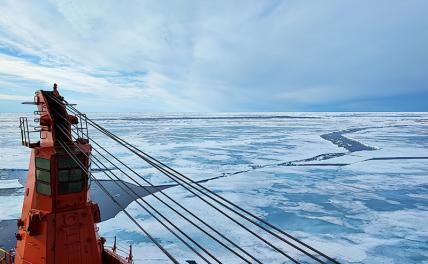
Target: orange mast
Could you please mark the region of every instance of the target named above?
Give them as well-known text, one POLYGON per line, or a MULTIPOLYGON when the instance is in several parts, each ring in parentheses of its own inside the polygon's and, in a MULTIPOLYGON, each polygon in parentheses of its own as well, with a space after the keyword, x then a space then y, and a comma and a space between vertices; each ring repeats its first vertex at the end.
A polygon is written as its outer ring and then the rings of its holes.
MULTIPOLYGON (((32 149, 32 151, 27 179, 21 216, 18 222, 18 226, 15 263, 19 264, 34 263, 32 264, 44 263, 48 264, 61 263, 77 264, 82 263, 102 263, 102 259, 105 254, 103 244, 105 240, 99 237, 95 223, 100 222, 100 212, 97 204, 90 201, 87 173, 59 146, 58 141, 65 142, 84 166, 88 169, 90 161, 82 151, 89 156, 91 152, 91 146, 87 140, 77 140, 78 149, 73 144, 71 134, 71 124, 77 124, 78 120, 75 116, 68 114, 64 105, 57 100, 53 100, 52 97, 61 99, 55 83, 53 91, 37 91, 34 102, 37 106, 40 117, 40 135, 41 141, 31 144, 23 139, 23 143, 32 149)), ((122 263, 122 259, 118 259, 113 263, 122 263)))

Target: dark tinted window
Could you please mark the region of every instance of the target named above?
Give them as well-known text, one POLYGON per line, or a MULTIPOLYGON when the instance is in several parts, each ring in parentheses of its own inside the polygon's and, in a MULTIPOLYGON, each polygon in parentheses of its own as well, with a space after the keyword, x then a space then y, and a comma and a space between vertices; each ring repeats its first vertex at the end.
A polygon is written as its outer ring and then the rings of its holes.
POLYGON ((48 159, 43 158, 39 157, 36 157, 35 159, 36 163, 36 167, 42 169, 46 170, 50 170, 50 160, 48 159))
POLYGON ((76 162, 72 157, 58 157, 57 161, 58 169, 58 190, 59 194, 66 194, 80 192, 83 190, 86 176, 85 172, 81 169, 79 165, 84 165, 85 161, 83 157, 79 155, 79 160, 76 162))
POLYGON ((50 160, 39 157, 35 157, 36 175, 36 189, 38 193, 45 195, 51 195, 51 188, 50 181, 51 183, 50 164, 50 160))

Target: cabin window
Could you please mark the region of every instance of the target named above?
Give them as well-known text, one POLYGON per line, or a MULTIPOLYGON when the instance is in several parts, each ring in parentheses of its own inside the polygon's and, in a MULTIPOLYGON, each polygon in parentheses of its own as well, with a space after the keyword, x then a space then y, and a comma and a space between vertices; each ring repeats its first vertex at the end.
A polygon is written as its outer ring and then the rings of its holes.
MULTIPOLYGON (((80 168, 79 163, 75 161, 70 157, 58 157, 57 161, 58 173, 58 190, 59 194, 65 194, 81 192, 83 189, 86 175, 84 171, 80 168)), ((83 157, 79 157, 80 164, 85 164, 83 157)))
POLYGON ((36 189, 38 193, 49 196, 51 195, 51 187, 50 166, 50 160, 39 157, 35 157, 36 175, 36 189))

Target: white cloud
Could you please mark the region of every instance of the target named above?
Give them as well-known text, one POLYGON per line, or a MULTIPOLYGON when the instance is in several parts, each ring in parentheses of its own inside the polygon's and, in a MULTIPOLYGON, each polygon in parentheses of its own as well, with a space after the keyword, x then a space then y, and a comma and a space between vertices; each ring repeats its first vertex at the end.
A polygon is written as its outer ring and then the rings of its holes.
POLYGON ((5 94, 0 94, 0 100, 4 100, 19 101, 29 101, 31 102, 33 98, 31 97, 21 96, 5 94))
MULTIPOLYGON (((64 90, 72 90, 78 92, 96 94, 100 94, 113 91, 114 85, 102 78, 93 77, 87 74, 82 71, 78 71, 71 68, 56 68, 37 65, 24 60, 15 58, 10 56, 0 55, 0 66, 2 74, 17 76, 23 78, 21 79, 39 81, 51 85, 54 80, 62 84, 64 90)), ((127 96, 132 96, 132 93, 137 91, 128 91, 129 87, 122 90, 129 95, 127 96)))
MULTIPOLYGON (((302 1, 183 2, 139 1, 123 3, 112 1, 65 1, 31 2, 4 1, 0 8, 0 47, 13 49, 8 56, 1 56, 1 73, 50 84, 54 81, 59 82, 63 88, 83 93, 100 94, 108 100, 135 98, 146 104, 148 109, 172 111, 247 110, 254 104, 299 102, 303 105, 324 103, 377 96, 387 96, 410 92, 426 91, 428 81, 423 70, 427 65, 427 20, 423 11, 426 1, 415 1, 411 4, 383 2, 371 3, 369 7, 358 2, 309 3, 302 1)), ((130 101, 138 109, 138 104, 130 101)))

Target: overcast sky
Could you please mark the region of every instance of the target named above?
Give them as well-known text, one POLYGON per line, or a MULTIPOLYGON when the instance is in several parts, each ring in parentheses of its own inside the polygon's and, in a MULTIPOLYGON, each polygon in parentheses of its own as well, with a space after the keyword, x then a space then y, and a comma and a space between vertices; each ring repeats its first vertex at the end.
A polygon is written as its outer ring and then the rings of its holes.
POLYGON ((428 0, 322 1, 270 1, 266 0, 222 1, 187 0, 177 1, 15 1, 0 1, 0 111, 32 111, 32 107, 20 105, 20 101, 31 100, 35 90, 51 88, 56 81, 62 93, 84 111, 147 111, 151 112, 236 111, 428 111, 428 0))

